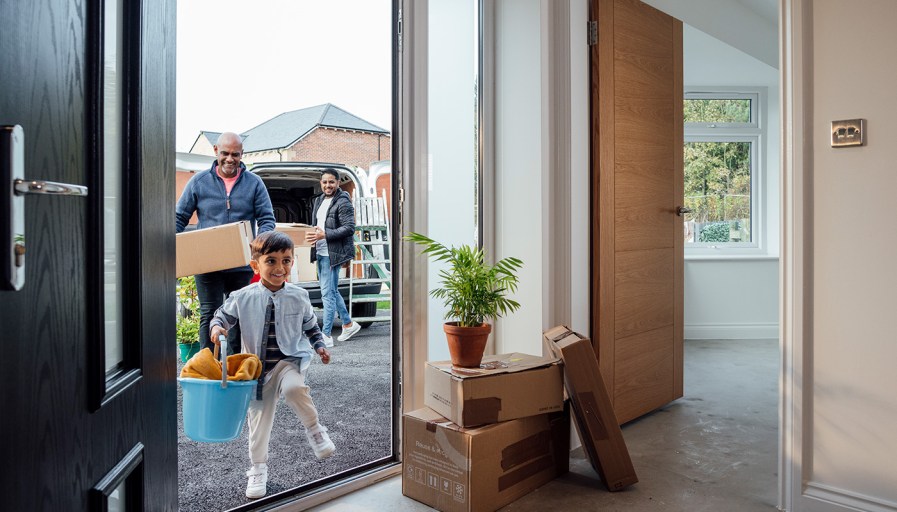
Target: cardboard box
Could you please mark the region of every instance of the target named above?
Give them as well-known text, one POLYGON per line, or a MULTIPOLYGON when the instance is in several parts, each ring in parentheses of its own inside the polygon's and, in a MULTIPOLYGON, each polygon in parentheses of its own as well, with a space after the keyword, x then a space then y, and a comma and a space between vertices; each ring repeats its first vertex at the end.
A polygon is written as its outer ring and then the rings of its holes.
POLYGON ((177 233, 176 238, 176 276, 180 277, 240 267, 248 265, 251 255, 249 244, 252 239, 252 231, 248 220, 187 232, 177 233))
POLYGON ((294 283, 313 281, 318 282, 316 264, 310 261, 310 255, 311 247, 302 247, 296 246, 294 249, 294 263, 291 270, 291 276, 290 281, 294 283))
POLYGON ((427 362, 424 378, 425 405, 458 425, 469 427, 562 410, 564 401, 562 371, 559 360, 518 353, 484 357, 480 368, 453 368, 450 361, 427 362))
POLYGON ((305 224, 289 223, 275 223, 275 230, 287 234, 293 240, 295 247, 311 247, 312 244, 305 240, 306 233, 314 231, 314 227, 305 224))
POLYGON ((429 409, 425 408, 403 415, 403 494, 444 512, 464 512, 493 511, 519 498, 556 477, 567 472, 569 468, 569 416, 566 411, 523 418, 466 430, 429 409))
POLYGON ((592 465, 610 491, 618 491, 638 481, 630 456, 599 369, 598 363, 590 340, 564 326, 558 326, 543 332, 544 343, 549 352, 562 359, 564 363, 565 386, 572 403, 575 420, 587 455, 592 465))

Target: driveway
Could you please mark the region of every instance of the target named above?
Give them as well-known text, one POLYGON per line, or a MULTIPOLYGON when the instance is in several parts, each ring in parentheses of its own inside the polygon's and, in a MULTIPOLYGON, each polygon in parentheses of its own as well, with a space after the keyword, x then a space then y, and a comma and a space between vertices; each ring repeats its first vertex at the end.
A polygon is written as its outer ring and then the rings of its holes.
MULTIPOLYGON (((268 482, 268 495, 275 494, 392 454, 391 410, 391 323, 381 322, 362 330, 347 342, 336 341, 339 330, 335 329, 331 363, 325 366, 316 358, 309 370, 308 382, 322 423, 326 426, 337 449, 333 456, 322 461, 316 459, 306 439, 304 429, 294 413, 280 399, 270 442, 268 482)), ((246 483, 245 471, 249 468, 246 425, 239 438, 228 443, 199 443, 191 440, 183 434, 180 386, 178 396, 178 450, 179 510, 193 512, 226 510, 250 502, 244 495, 246 483)))

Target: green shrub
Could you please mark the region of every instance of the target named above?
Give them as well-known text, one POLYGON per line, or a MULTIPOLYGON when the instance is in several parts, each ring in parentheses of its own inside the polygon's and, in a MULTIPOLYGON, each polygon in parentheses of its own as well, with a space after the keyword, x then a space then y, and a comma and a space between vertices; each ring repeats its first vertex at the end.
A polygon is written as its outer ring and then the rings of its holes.
POLYGON ((698 237, 700 242, 728 242, 730 239, 730 231, 728 222, 718 222, 703 226, 698 237))
POLYGON ((189 344, 199 341, 200 318, 199 311, 199 303, 194 276, 183 277, 178 279, 176 287, 176 291, 178 303, 182 306, 181 313, 177 316, 176 331, 176 339, 178 344, 189 344))
POLYGON ((199 341, 200 320, 199 315, 194 315, 190 317, 185 317, 179 316, 176 325, 176 335, 177 343, 182 344, 191 344, 199 341))

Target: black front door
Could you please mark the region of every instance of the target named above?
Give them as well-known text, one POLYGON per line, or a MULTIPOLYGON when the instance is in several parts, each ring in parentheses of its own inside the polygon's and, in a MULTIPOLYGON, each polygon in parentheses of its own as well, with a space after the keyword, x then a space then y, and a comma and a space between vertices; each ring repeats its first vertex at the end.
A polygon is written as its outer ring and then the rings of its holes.
MULTIPOLYGON (((14 228, 13 239, 25 247, 23 281, 19 291, 9 282, 0 283, 0 403, 4 409, 0 420, 1 510, 25 511, 138 510, 160 511, 177 509, 176 398, 174 324, 174 146, 175 0, 2 0, 0 10, 0 120, 8 146, 22 145, 18 178, 87 186, 87 196, 30 193, 21 195, 22 211, 0 211, 0 223, 24 217, 24 229, 14 228)), ((0 240, 0 250, 8 254, 12 240, 0 240)), ((12 194, 9 182, 0 184, 3 194, 12 194)), ((0 155, 10 168, 11 156, 0 155)))

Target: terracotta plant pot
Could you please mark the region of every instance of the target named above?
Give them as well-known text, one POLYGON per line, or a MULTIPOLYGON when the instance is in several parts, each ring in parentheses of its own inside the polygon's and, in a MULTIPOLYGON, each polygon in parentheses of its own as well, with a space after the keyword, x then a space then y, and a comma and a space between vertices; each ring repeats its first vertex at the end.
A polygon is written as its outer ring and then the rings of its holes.
POLYGON ((446 322, 444 327, 453 366, 474 368, 480 366, 488 338, 491 331, 491 324, 485 323, 477 327, 459 327, 456 322, 446 322))

